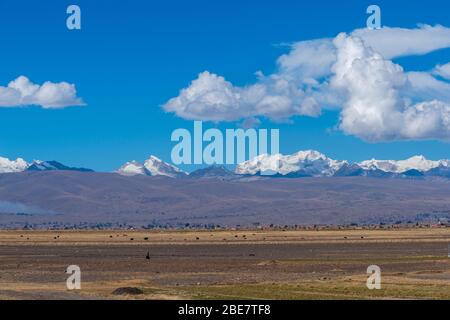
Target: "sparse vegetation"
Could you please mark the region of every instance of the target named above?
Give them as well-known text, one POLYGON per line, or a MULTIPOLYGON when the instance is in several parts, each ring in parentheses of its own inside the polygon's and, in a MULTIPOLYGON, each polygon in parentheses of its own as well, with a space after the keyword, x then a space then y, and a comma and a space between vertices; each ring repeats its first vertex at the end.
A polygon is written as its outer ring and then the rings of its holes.
POLYGON ((0 261, 0 286, 5 293, 1 298, 71 298, 148 299, 396 299, 450 299, 450 260, 448 256, 448 244, 450 240, 450 229, 445 227, 402 229, 396 228, 372 230, 360 228, 325 230, 316 225, 314 229, 280 228, 248 230, 142 230, 74 231, 35 231, 31 230, 11 231, 0 231, 0 247, 2 254, 0 261), (72 263, 79 264, 83 273, 82 292, 67 292, 64 288, 66 277, 65 268, 72 263), (382 289, 371 291, 366 288, 366 268, 374 263, 382 268, 382 289))

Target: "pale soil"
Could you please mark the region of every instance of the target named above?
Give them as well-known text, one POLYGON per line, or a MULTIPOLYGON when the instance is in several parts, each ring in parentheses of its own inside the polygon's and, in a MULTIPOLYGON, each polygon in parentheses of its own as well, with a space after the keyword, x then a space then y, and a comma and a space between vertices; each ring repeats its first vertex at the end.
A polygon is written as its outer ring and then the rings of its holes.
POLYGON ((390 299, 450 299, 450 259, 447 254, 450 241, 450 228, 431 229, 307 231, 113 231, 0 231, 0 299, 208 299, 212 298, 227 299, 365 299, 369 298, 390 299), (68 265, 79 265, 82 272, 82 289, 78 291, 67 291, 65 282, 68 276, 65 272, 68 265), (366 288, 367 267, 374 264, 382 268, 382 290, 371 291, 366 288), (119 287, 137 287, 144 291, 144 295, 132 296, 115 296, 110 293, 119 287), (145 259, 148 251, 151 260, 145 259))

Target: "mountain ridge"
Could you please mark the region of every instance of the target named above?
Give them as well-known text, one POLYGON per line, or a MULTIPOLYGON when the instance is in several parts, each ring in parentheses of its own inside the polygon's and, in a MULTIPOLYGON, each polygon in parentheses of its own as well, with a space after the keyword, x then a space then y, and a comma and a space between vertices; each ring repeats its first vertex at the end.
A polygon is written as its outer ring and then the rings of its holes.
POLYGON ((56 170, 63 171, 71 171, 90 172, 94 172, 94 170, 85 168, 80 168, 67 166, 57 161, 52 160, 48 161, 35 160, 29 163, 22 158, 18 158, 14 161, 4 157, 0 157, 0 173, 15 173, 29 171, 52 171, 56 170))
MULTIPOLYGON (((172 178, 182 178, 187 177, 198 178, 215 177, 219 178, 260 177, 276 178, 280 177, 291 178, 318 177, 347 177, 358 176, 388 178, 412 178, 437 177, 450 178, 450 160, 446 159, 438 160, 430 160, 421 155, 414 156, 404 160, 382 160, 374 159, 357 162, 352 162, 345 160, 337 160, 330 158, 324 154, 314 150, 306 150, 287 155, 278 154, 272 155, 268 154, 260 155, 254 158, 236 165, 233 171, 224 166, 216 165, 196 170, 190 173, 185 172, 179 168, 152 155, 142 163, 135 161, 127 162, 114 172, 126 176, 142 175, 147 176, 166 176, 172 178)), ((0 173, 11 173, 29 171, 48 171, 52 170, 92 172, 92 169, 70 167, 56 161, 44 161, 36 160, 30 163, 21 158, 14 160, 0 157, 0 173)))
POLYGON ((27 225, 36 228, 74 228, 165 226, 182 227, 188 224, 235 226, 314 224, 372 224, 417 221, 417 215, 450 217, 450 183, 442 179, 392 179, 387 184, 385 180, 363 177, 331 177, 300 179, 281 178, 277 179, 174 179, 164 176, 124 176, 114 173, 63 171, 28 171, 0 175, 0 228, 22 228, 27 225))
POLYGON ((147 176, 166 176, 172 178, 177 178, 189 175, 188 174, 175 166, 163 161, 157 157, 152 155, 142 164, 139 162, 134 160, 126 163, 119 168, 116 172, 121 175, 128 176, 142 175, 147 176))

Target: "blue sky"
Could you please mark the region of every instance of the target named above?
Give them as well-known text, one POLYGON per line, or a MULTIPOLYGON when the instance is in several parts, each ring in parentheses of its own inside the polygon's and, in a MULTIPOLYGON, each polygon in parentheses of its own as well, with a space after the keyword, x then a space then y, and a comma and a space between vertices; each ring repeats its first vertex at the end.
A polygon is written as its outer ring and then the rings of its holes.
MULTIPOLYGON (((0 108, 0 156, 11 158, 22 157, 26 159, 57 160, 69 165, 89 167, 101 171, 112 171, 128 160, 144 160, 152 153, 170 162, 170 152, 174 144, 170 140, 171 131, 178 128, 192 128, 192 122, 165 112, 161 106, 174 97, 204 70, 224 77, 236 86, 250 85, 256 82, 255 72, 260 70, 266 74, 276 73, 276 59, 289 51, 288 43, 321 38, 334 37, 341 32, 348 32, 365 27, 367 6, 375 3, 368 1, 278 1, 140 1, 136 0, 122 1, 18 1, 0 2, 0 38, 2 42, 0 65, 0 86, 5 86, 22 74, 38 85, 48 80, 56 83, 64 81, 76 85, 77 96, 82 98, 87 106, 56 109, 44 109, 37 106, 0 108), (71 4, 78 4, 82 11, 82 30, 70 31, 66 28, 66 7, 71 4)), ((281 122, 263 118, 260 128, 280 128, 280 145, 282 154, 305 149, 316 149, 335 159, 361 160, 371 158, 403 159, 419 153, 433 159, 450 158, 450 144, 434 139, 427 141, 409 141, 367 142, 360 138, 335 129, 339 121, 339 110, 325 109, 320 117, 292 116, 290 120, 281 122)), ((382 10, 382 25, 392 27, 415 28, 418 23, 437 24, 450 27, 450 4, 445 1, 429 0, 425 1, 376 1, 382 10)), ((423 71, 431 70, 436 65, 450 63, 450 49, 435 50, 424 56, 412 56, 396 59, 406 70, 423 71)), ((222 129, 237 127, 241 121, 210 123, 222 129)))

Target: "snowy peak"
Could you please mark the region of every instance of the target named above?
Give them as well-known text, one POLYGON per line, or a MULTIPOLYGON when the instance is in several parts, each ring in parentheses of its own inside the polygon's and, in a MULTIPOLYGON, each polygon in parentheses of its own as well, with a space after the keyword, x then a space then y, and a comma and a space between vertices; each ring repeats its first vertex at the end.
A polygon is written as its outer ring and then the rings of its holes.
POLYGON ((172 165, 167 163, 156 157, 152 155, 149 159, 148 159, 142 164, 136 161, 128 162, 116 171, 122 175, 132 176, 136 175, 157 176, 165 176, 173 178, 180 177, 188 175, 178 168, 172 165))
POLYGON ((332 176, 347 162, 334 160, 317 151, 311 150, 301 151, 291 155, 283 155, 279 154, 273 155, 261 155, 251 160, 239 164, 236 168, 236 174, 247 175, 270 175, 267 173, 272 173, 276 175, 287 176, 291 175, 300 176, 332 176))
MULTIPOLYGON (((386 178, 393 177, 443 177, 450 178, 450 160, 430 160, 421 155, 414 156, 405 160, 368 160, 357 163, 332 159, 315 150, 305 150, 290 155, 274 154, 276 155, 264 154, 237 165, 233 173, 223 166, 213 166, 192 172, 190 176, 196 178, 212 178, 217 177, 235 179, 239 176, 266 176, 294 178, 299 177, 339 177, 358 176, 386 178)), ((187 177, 187 173, 172 165, 152 155, 143 163, 131 161, 124 164, 116 172, 125 176, 143 175, 148 176, 165 176, 173 178, 187 177)), ((12 160, 0 156, 0 173, 12 173, 28 171, 45 171, 64 170, 86 172, 94 172, 90 169, 69 167, 56 161, 44 161, 36 160, 30 163, 21 158, 12 160)))
POLYGON ((305 151, 300 151, 290 156, 291 157, 297 158, 298 160, 305 161, 310 161, 325 160, 329 158, 325 155, 317 151, 313 150, 307 150, 305 151))
POLYGON ((235 173, 241 175, 258 175, 256 174, 265 175, 271 173, 280 173, 284 170, 288 170, 286 168, 282 168, 280 162, 282 155, 278 154, 274 155, 264 154, 256 157, 252 159, 242 163, 236 166, 235 173))
POLYGON ((369 160, 363 161, 357 164, 358 165, 363 169, 371 171, 380 170, 387 172, 393 172, 397 170, 396 163, 395 161, 391 160, 381 160, 371 159, 373 160, 369 160))
POLYGON ((424 156, 415 156, 405 160, 401 161, 397 161, 397 165, 399 172, 403 172, 411 170, 416 170, 422 172, 428 171, 434 168, 436 168, 444 164, 445 160, 434 161, 426 159, 424 156))
POLYGON ((143 175, 147 175, 147 173, 143 165, 139 163, 136 161, 130 161, 121 166, 116 172, 122 175, 126 176, 143 175))
POLYGON ((158 175, 171 177, 172 178, 178 177, 187 175, 186 174, 186 173, 174 166, 165 162, 158 158, 154 156, 150 156, 150 158, 145 161, 144 164, 145 169, 149 171, 150 172, 152 176, 158 176, 158 175))
POLYGON ((348 162, 345 161, 335 160, 327 157, 327 156, 317 151, 311 150, 306 151, 301 151, 294 154, 290 156, 286 156, 285 159, 288 164, 293 164, 299 167, 301 171, 308 175, 315 176, 332 176, 348 162))
POLYGON ((72 171, 89 172, 93 172, 93 170, 83 168, 79 168, 69 167, 60 163, 56 161, 44 161, 36 160, 31 163, 28 163, 20 157, 16 160, 10 160, 4 157, 0 157, 0 173, 11 173, 29 171, 50 171, 59 170, 72 171))
POLYGON ((403 176, 417 176, 431 175, 438 176, 442 174, 448 175, 450 171, 450 160, 441 160, 435 161, 426 159, 423 155, 414 156, 405 160, 379 160, 375 159, 363 161, 359 163, 351 163, 347 161, 334 160, 317 151, 311 150, 300 151, 291 155, 261 155, 243 163, 239 164, 236 168, 235 173, 242 175, 264 175, 265 172, 274 172, 274 175, 289 177, 316 177, 349 176, 386 177, 403 176))
POLYGON ((0 173, 7 173, 20 172, 24 171, 28 168, 29 164, 24 160, 21 158, 19 158, 15 160, 9 160, 8 158, 0 157, 0 173))
POLYGON ((448 160, 443 160, 435 161, 426 159, 423 155, 418 155, 405 160, 396 161, 394 160, 378 160, 374 159, 362 162, 358 164, 361 168, 368 170, 381 170, 386 172, 397 173, 401 173, 406 172, 411 170, 415 170, 421 172, 426 172, 432 169, 440 167, 448 167, 450 163, 448 160))

